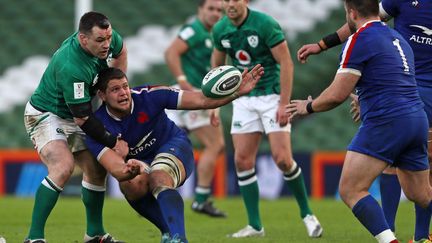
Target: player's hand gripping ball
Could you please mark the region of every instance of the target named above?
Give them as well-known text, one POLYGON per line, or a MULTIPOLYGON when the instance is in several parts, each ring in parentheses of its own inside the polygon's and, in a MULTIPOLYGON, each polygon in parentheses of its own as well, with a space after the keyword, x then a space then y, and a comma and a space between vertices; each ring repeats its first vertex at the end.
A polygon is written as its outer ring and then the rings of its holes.
POLYGON ((208 72, 203 79, 202 82, 201 88, 204 95, 210 98, 221 98, 226 97, 234 93, 239 87, 241 83, 242 79, 242 74, 238 69, 234 67, 229 65, 220 66, 213 69, 208 72))

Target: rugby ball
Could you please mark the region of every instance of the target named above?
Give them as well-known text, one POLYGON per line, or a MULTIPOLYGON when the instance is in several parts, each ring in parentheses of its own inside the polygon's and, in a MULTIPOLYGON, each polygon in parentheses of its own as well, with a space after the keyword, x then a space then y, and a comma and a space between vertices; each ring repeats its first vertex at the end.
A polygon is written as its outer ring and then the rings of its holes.
POLYGON ((210 98, 222 98, 230 95, 234 93, 239 87, 241 83, 242 79, 242 74, 238 69, 234 67, 229 65, 220 66, 213 69, 208 72, 205 76, 202 81, 201 89, 204 95, 210 98))

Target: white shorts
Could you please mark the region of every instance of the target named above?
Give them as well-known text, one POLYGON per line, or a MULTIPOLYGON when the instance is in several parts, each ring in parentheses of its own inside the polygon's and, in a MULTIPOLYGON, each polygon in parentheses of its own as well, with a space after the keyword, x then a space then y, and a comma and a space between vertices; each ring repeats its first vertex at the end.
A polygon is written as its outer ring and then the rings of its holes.
POLYGON ((87 149, 84 142, 85 138, 85 134, 78 125, 75 124, 73 120, 63 119, 50 112, 42 112, 36 109, 28 102, 26 105, 24 115, 24 122, 27 132, 37 151, 40 152, 43 147, 49 142, 55 140, 66 140, 72 153, 87 149))
POLYGON ((264 132, 267 134, 273 132, 291 132, 291 124, 281 127, 276 121, 276 117, 280 96, 276 94, 250 97, 247 96, 239 98, 233 101, 233 114, 231 128, 231 134, 236 134, 258 132, 264 132))
POLYGON ((177 126, 181 127, 186 128, 189 130, 193 130, 202 127, 210 125, 210 118, 208 110, 165 110, 166 113, 169 119, 171 119, 177 126))
MULTIPOLYGON (((166 113, 169 119, 173 121, 176 125, 180 127, 185 128, 188 130, 193 130, 202 127, 211 125, 209 111, 207 110, 165 110, 166 113)), ((171 87, 173 87, 179 89, 179 85, 175 85, 171 87)))

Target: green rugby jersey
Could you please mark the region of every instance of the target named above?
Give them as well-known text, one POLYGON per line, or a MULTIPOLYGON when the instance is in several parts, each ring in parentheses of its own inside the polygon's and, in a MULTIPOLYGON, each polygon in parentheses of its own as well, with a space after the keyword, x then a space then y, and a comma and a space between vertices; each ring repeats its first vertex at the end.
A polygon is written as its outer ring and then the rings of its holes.
POLYGON ((261 64, 264 68, 264 75, 257 84, 254 90, 247 95, 250 96, 257 96, 273 94, 280 94, 280 66, 273 57, 271 52, 271 48, 279 44, 285 40, 284 34, 280 26, 272 17, 260 12, 255 11, 248 9, 248 15, 244 22, 238 26, 233 25, 228 17, 224 16, 213 28, 213 34, 214 46, 219 50, 228 54, 232 60, 233 65, 242 70, 246 68, 250 69, 257 64, 261 64))
POLYGON ((67 104, 78 104, 90 101, 93 95, 91 88, 94 80, 99 71, 108 67, 108 61, 112 58, 118 57, 123 47, 123 42, 121 37, 117 32, 113 30, 112 35, 112 40, 109 52, 108 59, 99 59, 84 51, 80 45, 78 39, 78 32, 76 32, 65 40, 57 51, 53 55, 42 77, 38 86, 30 98, 30 103, 38 109, 51 112, 64 119, 71 119, 72 115, 67 104))
POLYGON ((183 53, 181 57, 182 67, 183 71, 185 74, 189 83, 196 88, 201 88, 202 79, 207 73, 211 68, 210 60, 212 52, 213 45, 210 32, 206 29, 199 19, 197 18, 192 23, 184 25, 179 32, 178 37, 187 43, 188 47, 187 52, 183 53))

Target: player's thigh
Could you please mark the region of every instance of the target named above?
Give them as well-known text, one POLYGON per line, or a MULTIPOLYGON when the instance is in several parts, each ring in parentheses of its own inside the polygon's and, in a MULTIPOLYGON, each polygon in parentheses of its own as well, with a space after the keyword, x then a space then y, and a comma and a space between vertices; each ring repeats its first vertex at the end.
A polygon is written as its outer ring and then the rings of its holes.
POLYGON ((272 156, 274 160, 278 165, 278 166, 281 170, 286 171, 291 167, 292 163, 292 153, 291 146, 290 133, 283 131, 281 132, 273 132, 268 134, 272 155, 272 156))
POLYGON ((237 171, 243 171, 252 169, 255 165, 255 161, 258 150, 262 135, 262 133, 258 132, 253 132, 251 133, 244 133, 232 134, 232 138, 235 151, 235 163, 237 171))
POLYGON ((340 193, 345 202, 352 208, 357 201, 362 198, 378 175, 388 166, 388 163, 384 161, 374 157, 364 154, 352 151, 347 151, 343 167, 340 181, 339 186, 340 193))
POLYGON ((201 144, 207 148, 214 148, 220 150, 224 145, 224 139, 222 130, 222 126, 215 127, 211 125, 205 125, 192 130, 192 132, 197 138, 201 143, 201 144))
POLYGON ((429 169, 425 170, 417 171, 412 171, 408 170, 398 169, 397 171, 399 180, 402 188, 406 196, 411 200, 416 202, 423 206, 428 206, 428 205, 432 199, 432 195, 431 186, 429 182, 429 176, 430 172, 429 169))
POLYGON ((28 135, 29 135, 43 162, 48 168, 49 175, 56 183, 63 184, 69 177, 73 170, 73 157, 67 142, 67 136, 69 135, 64 132, 64 127, 68 125, 69 122, 49 112, 42 112, 37 110, 29 103, 27 103, 24 115, 24 122, 28 135))

